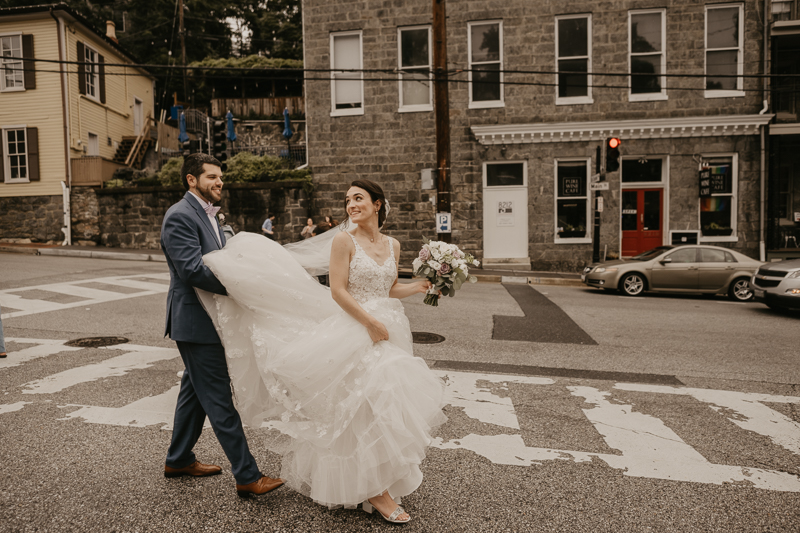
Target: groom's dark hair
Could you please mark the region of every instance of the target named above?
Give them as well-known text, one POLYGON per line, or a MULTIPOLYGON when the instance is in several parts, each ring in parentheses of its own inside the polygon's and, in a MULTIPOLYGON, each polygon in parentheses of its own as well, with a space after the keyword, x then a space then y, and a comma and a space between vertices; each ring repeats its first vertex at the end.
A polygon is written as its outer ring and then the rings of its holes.
POLYGON ((180 173, 182 183, 186 190, 189 190, 189 186, 187 176, 190 174, 198 178, 204 172, 203 165, 206 164, 210 164, 218 167, 222 167, 220 161, 210 155, 202 153, 194 153, 184 157, 184 161, 180 173))

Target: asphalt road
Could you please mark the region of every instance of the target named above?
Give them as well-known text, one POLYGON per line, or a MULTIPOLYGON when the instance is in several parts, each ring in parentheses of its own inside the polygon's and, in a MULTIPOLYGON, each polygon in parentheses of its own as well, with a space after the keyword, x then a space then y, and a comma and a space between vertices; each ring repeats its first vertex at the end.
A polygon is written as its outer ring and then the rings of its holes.
MULTIPOLYGON (((0 254, 0 303, 10 356, 0 364, 0 531, 114 531, 118 532, 215 531, 500 531, 800 531, 800 367, 797 363, 798 315, 779 315, 758 304, 731 303, 717 298, 654 296, 633 299, 577 287, 470 285, 434 309, 411 297, 404 302, 414 331, 436 333, 446 338, 441 344, 417 345, 414 350, 448 383, 447 423, 439 428, 422 468, 426 480, 403 504, 414 518, 407 526, 392 526, 358 510, 327 510, 284 487, 260 499, 239 500, 227 462, 210 429, 205 430, 195 450, 202 461, 223 465, 223 475, 205 479, 165 479, 162 474, 174 401, 170 396, 182 365, 172 342, 163 338, 166 265, 155 263, 0 254), (62 341, 95 336, 123 336, 131 342, 106 348, 68 348, 62 341)), ((265 429, 246 429, 261 471, 277 475, 280 458, 258 447, 265 429)))

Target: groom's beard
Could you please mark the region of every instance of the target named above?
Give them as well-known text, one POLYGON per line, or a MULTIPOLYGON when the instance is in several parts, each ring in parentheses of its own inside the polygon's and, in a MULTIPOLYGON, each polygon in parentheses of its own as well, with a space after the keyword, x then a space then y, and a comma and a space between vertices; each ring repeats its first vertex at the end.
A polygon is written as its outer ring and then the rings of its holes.
MULTIPOLYGON (((203 187, 198 184, 196 188, 197 193, 208 203, 213 204, 219 199, 215 199, 215 195, 212 191, 213 186, 203 187)), ((221 187, 218 194, 221 196, 221 187)))

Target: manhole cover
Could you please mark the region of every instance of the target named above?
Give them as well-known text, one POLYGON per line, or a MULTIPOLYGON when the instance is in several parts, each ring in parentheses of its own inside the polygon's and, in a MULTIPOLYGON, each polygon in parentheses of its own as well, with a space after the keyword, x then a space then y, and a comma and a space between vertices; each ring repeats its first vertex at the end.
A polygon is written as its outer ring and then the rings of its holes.
POLYGON ((90 337, 88 338, 83 338, 71 340, 65 343, 65 346, 85 348, 92 348, 110 346, 129 342, 128 338, 120 337, 90 337))
POLYGON ((445 339, 445 337, 434 333, 420 332, 412 332, 413 343, 422 344, 434 344, 443 342, 445 339))

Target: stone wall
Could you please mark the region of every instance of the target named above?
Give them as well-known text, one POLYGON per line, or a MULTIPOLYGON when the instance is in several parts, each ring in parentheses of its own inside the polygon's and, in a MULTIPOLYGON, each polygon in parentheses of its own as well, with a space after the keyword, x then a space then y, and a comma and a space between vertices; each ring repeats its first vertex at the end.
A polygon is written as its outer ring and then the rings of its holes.
MULTIPOLYGON (((734 98, 705 98, 702 78, 667 78, 667 100, 629 102, 625 77, 595 76, 591 83, 624 88, 593 87, 591 105, 557 105, 554 74, 505 74, 504 106, 485 109, 469 109, 468 73, 455 73, 449 85, 452 157, 451 174, 453 241, 479 257, 483 255, 483 225, 482 162, 526 159, 529 173, 529 253, 535 269, 575 271, 591 259, 591 244, 556 244, 554 233, 554 160, 558 157, 593 157, 597 142, 513 145, 506 148, 480 146, 470 131, 471 125, 524 124, 755 114, 761 110, 760 79, 744 79, 745 96, 734 98)), ((317 188, 313 214, 343 217, 342 201, 349 182, 362 177, 381 183, 394 209, 387 222, 387 232, 401 241, 404 263, 411 261, 423 235, 434 237, 435 191, 421 190, 420 170, 435 165, 435 132, 433 111, 399 113, 399 84, 388 76, 364 76, 364 115, 331 117, 331 82, 306 80, 308 155, 317 188)), ((447 4, 448 70, 469 69, 467 22, 503 20, 503 69, 551 72, 555 67, 555 15, 592 13, 592 71, 623 72, 628 71, 628 10, 653 8, 655 4, 646 0, 586 0, 485 2, 481 0, 458 0, 447 4)), ((388 3, 382 0, 306 0, 304 4, 306 69, 330 69, 330 32, 361 30, 364 69, 397 69, 398 27, 432 24, 431 3, 424 0, 388 3)), ((693 153, 719 151, 739 153, 739 242, 725 244, 754 255, 758 216, 758 137, 721 137, 623 142, 623 154, 671 156, 668 179, 671 211, 666 230, 697 226, 698 204, 693 153)), ((666 7, 667 71, 704 75, 705 4, 692 0, 675 0, 666 7)), ((760 74, 761 30, 759 2, 744 2, 744 73, 760 74)), ((613 176, 604 211, 601 241, 612 252, 620 248, 619 177, 613 176)))
MULTIPOLYGON (((160 231, 164 215, 171 205, 180 201, 186 191, 181 187, 150 187, 142 188, 99 189, 95 188, 73 188, 73 244, 96 244, 102 246, 139 249, 160 249, 160 231)), ((236 232, 245 231, 259 233, 267 212, 276 214, 275 230, 277 239, 283 243, 297 240, 308 215, 308 199, 301 182, 282 182, 280 183, 226 184, 219 207, 236 232)))
POLYGON ((27 242, 51 244, 62 242, 65 234, 60 230, 63 226, 63 203, 62 196, 54 196, 4 197, 0 198, 0 242, 27 242))

